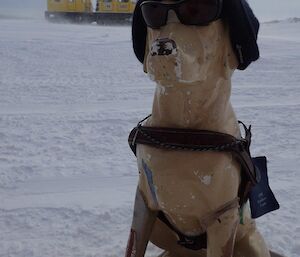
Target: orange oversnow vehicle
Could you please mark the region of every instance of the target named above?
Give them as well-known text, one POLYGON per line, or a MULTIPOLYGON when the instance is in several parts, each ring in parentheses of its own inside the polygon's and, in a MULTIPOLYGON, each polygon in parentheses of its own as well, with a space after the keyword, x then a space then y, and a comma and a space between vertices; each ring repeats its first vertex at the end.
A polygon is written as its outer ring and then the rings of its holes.
POLYGON ((99 24, 103 24, 107 22, 122 21, 127 21, 131 20, 131 17, 135 7, 135 0, 97 0, 96 2, 95 11, 93 7, 92 0, 47 0, 47 11, 45 11, 45 18, 50 21, 56 22, 65 20, 70 22, 81 23, 89 23, 96 22, 99 24))

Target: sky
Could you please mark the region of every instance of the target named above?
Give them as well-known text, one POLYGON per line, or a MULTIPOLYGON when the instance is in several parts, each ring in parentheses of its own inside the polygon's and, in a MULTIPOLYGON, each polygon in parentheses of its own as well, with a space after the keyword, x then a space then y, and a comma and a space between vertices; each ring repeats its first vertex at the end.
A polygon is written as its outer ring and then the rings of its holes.
MULTIPOLYGON (((248 0, 256 15, 261 21, 268 21, 278 19, 283 19, 293 17, 300 17, 300 0, 248 0)), ((38 15, 43 16, 43 13, 46 8, 46 4, 47 0, 0 0, 0 14, 14 14, 27 16, 32 15, 38 15)), ((95 0, 92 1, 95 2, 95 0)))
POLYGON ((284 19, 294 17, 300 17, 300 0, 247 0, 254 11, 255 15, 261 20, 264 21, 268 21, 278 19, 284 19))

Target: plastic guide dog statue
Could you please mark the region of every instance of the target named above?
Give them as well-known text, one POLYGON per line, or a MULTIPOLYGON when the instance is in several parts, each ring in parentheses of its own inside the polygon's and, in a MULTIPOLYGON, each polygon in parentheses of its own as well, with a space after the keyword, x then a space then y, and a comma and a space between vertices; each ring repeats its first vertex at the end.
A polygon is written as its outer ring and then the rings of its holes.
MULTIPOLYGON (((148 241, 165 250, 159 257, 263 257, 278 256, 274 253, 270 253, 262 237, 256 228, 255 222, 251 219, 248 205, 239 206, 238 192, 241 181, 241 166, 230 152, 210 152, 176 151, 154 147, 144 144, 137 144, 136 151, 139 174, 139 182, 136 196, 132 228, 127 247, 126 257, 144 257, 148 241)), ((231 86, 231 76, 239 64, 231 43, 228 25, 221 19, 217 19, 203 26, 184 25, 179 18, 180 12, 176 7, 189 1, 179 1, 178 6, 173 5, 173 9, 167 11, 166 24, 153 29, 148 24, 145 46, 144 69, 157 84, 153 103, 152 115, 143 122, 143 126, 167 128, 184 128, 225 133, 241 139, 240 128, 230 102, 231 86)))

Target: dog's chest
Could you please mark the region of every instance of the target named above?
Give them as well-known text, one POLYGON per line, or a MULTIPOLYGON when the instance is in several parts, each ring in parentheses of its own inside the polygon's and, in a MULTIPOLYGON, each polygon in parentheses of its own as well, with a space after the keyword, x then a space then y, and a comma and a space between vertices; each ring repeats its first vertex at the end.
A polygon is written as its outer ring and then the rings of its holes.
POLYGON ((229 199, 232 200, 233 196, 237 194, 239 182, 239 167, 232 157, 230 153, 218 153, 206 152, 202 153, 173 151, 162 150, 139 144, 137 154, 140 177, 139 187, 145 196, 150 208, 161 210, 168 215, 169 218, 184 231, 192 233, 197 227, 197 222, 207 213, 214 210, 229 199))

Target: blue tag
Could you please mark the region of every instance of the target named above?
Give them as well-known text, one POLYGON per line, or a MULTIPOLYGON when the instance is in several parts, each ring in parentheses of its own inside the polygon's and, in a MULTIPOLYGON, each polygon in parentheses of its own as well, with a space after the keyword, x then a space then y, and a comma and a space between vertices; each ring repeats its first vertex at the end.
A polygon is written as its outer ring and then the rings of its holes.
POLYGON ((269 185, 267 171, 267 160, 265 156, 261 157, 252 158, 252 161, 255 166, 256 176, 258 183, 251 189, 249 197, 252 218, 257 218, 265 214, 278 209, 280 207, 269 185))

